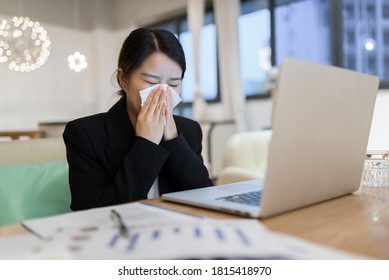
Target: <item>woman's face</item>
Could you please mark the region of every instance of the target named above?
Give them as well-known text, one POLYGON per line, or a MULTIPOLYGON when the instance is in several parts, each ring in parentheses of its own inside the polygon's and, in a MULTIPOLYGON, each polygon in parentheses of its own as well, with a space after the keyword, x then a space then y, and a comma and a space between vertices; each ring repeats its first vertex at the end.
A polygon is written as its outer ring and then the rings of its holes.
POLYGON ((133 118, 138 116, 141 108, 141 100, 139 91, 157 84, 166 84, 173 88, 178 94, 180 93, 181 83, 182 69, 177 63, 161 52, 156 52, 147 57, 143 63, 128 76, 123 79, 120 79, 122 86, 126 93, 127 103, 127 109, 131 119, 133 122, 133 118))

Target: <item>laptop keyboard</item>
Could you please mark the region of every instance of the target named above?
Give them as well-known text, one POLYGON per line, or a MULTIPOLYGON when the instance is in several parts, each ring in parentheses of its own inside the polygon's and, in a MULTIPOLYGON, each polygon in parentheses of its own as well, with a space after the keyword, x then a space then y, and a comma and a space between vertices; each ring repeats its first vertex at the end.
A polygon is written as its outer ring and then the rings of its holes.
POLYGON ((229 196, 217 198, 217 200, 221 200, 225 201, 238 203, 256 206, 259 206, 260 199, 262 194, 262 191, 260 190, 256 191, 248 192, 245 193, 229 196))

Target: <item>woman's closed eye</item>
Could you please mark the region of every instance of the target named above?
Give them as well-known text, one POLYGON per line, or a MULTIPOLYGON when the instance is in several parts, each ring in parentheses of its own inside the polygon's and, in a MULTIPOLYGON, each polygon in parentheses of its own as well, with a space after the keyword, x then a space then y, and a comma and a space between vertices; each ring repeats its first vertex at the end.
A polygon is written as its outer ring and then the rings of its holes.
POLYGON ((146 81, 144 82, 151 85, 155 85, 159 83, 158 82, 154 81, 146 81))
MULTIPOLYGON (((154 81, 145 81, 146 83, 152 86, 155 85, 160 84, 160 82, 154 81)), ((178 84, 168 84, 169 87, 176 88, 180 85, 178 84)))

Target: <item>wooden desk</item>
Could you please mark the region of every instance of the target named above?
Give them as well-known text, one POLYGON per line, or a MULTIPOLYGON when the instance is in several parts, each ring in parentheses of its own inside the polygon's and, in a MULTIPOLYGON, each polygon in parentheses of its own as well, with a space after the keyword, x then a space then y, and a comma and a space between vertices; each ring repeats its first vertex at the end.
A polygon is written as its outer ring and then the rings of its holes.
MULTIPOLYGON (((354 253, 364 255, 376 259, 389 259, 389 188, 363 187, 356 193, 304 208, 270 218, 261 220, 262 223, 272 230, 289 234, 324 245, 354 253)), ((215 218, 240 218, 240 217, 169 202, 163 200, 159 198, 145 201, 144 202, 170 209, 198 216, 203 216, 215 218)), ((19 234, 29 234, 21 225, 13 225, 11 226, 0 227, 0 236, 14 235, 19 234)))

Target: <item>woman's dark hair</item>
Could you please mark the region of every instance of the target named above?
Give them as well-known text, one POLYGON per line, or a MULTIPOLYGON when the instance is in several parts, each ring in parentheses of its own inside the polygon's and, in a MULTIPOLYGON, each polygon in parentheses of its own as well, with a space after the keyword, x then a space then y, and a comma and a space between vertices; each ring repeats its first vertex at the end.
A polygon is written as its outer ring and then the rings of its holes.
MULTIPOLYGON (((140 28, 131 32, 124 42, 119 55, 118 64, 118 68, 122 69, 125 74, 130 74, 143 63, 148 56, 158 51, 166 55, 180 66, 182 70, 181 78, 183 79, 186 68, 186 64, 184 52, 180 43, 174 34, 166 30, 146 28, 140 28)), ((122 88, 118 94, 125 97, 125 93, 122 88)), ((117 76, 117 80, 120 85, 118 78, 117 76)))

